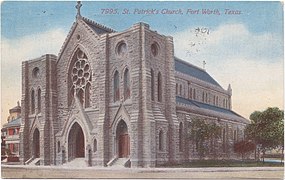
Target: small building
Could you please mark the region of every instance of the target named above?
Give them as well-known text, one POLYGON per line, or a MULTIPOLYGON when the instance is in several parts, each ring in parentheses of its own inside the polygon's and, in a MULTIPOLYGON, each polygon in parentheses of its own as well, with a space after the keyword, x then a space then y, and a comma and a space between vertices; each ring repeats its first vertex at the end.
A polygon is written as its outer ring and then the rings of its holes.
MULTIPOLYGON (((21 107, 19 103, 19 101, 17 105, 17 106, 9 110, 9 115, 7 119, 8 123, 4 124, 2 129, 1 130, 1 138, 2 142, 1 143, 1 147, 2 151, 4 150, 8 156, 8 161, 19 161, 19 142, 20 144, 19 134, 21 122, 21 107)), ((2 152, 3 156, 5 153, 3 154, 2 152)))

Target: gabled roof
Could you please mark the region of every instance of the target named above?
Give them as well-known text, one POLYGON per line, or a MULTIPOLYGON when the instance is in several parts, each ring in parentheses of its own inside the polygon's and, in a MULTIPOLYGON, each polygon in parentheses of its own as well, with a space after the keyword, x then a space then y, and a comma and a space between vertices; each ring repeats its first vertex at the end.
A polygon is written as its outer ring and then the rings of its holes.
POLYGON ((73 24, 59 52, 58 56, 58 60, 60 59, 63 52, 64 52, 65 48, 69 41, 75 29, 78 24, 79 20, 80 21, 84 23, 89 27, 86 28, 89 28, 95 33, 98 35, 106 33, 117 32, 112 29, 95 22, 89 19, 84 17, 81 17, 77 19, 76 20, 73 24))
POLYGON ((17 118, 17 119, 12 120, 9 122, 3 125, 3 128, 14 127, 19 126, 20 127, 21 122, 21 118, 17 118))
POLYGON ((227 109, 211 105, 189 99, 186 99, 182 97, 176 96, 176 102, 188 105, 193 106, 197 108, 201 108, 202 109, 214 111, 220 113, 227 115, 232 115, 230 116, 235 117, 239 119, 243 119, 243 121, 248 123, 246 119, 240 115, 229 109, 227 109))
POLYGON ((216 81, 204 70, 191 64, 180 59, 176 57, 174 57, 175 63, 175 70, 188 75, 196 78, 222 88, 217 81, 216 81))
POLYGON ((115 32, 116 32, 116 31, 112 29, 102 25, 98 23, 96 23, 96 22, 84 17, 82 17, 82 20, 94 31, 98 34, 110 33, 115 32))

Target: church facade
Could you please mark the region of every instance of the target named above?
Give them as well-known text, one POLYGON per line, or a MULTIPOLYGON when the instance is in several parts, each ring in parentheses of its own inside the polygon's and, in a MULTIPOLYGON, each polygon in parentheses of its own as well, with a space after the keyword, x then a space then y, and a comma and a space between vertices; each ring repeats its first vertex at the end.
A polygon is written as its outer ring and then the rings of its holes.
POLYGON ((188 123, 198 118, 222 126, 221 137, 215 144, 220 158, 235 158, 236 156, 233 152, 233 142, 243 139, 243 130, 249 121, 237 114, 231 110, 231 99, 232 91, 230 85, 226 91, 204 70, 175 57, 172 37, 163 35, 151 30, 148 24, 138 23, 123 32, 117 32, 86 18, 81 16, 79 11, 75 21, 58 55, 47 54, 35 59, 24 61, 22 65, 22 120, 20 132, 20 159, 23 164, 28 164, 32 162, 39 165, 61 165, 81 158, 88 166, 111 166, 117 163, 131 167, 153 167, 166 163, 187 161, 198 157, 193 143, 187 139, 188 123))

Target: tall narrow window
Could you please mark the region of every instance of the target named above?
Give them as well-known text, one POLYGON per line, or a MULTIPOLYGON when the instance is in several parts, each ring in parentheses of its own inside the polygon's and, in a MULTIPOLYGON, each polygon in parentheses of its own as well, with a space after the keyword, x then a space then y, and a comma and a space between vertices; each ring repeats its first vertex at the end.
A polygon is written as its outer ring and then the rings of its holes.
POLYGON ((207 104, 208 100, 208 93, 205 93, 205 101, 207 104))
POLYGON ((41 111, 41 90, 39 87, 37 96, 38 100, 37 104, 38 102, 37 106, 38 104, 37 110, 38 108, 38 113, 42 112, 41 111))
POLYGON ((206 101, 205 100, 205 93, 203 91, 202 98, 202 102, 206 101))
POLYGON ((190 88, 190 99, 192 99, 192 88, 190 88))
POLYGON ((223 129, 222 134, 222 146, 223 152, 226 152, 226 131, 227 130, 223 129))
POLYGON ((155 101, 154 100, 154 92, 155 90, 154 87, 155 89, 154 84, 155 84, 154 79, 154 73, 152 68, 151 71, 151 100, 155 101))
POLYGON ((234 130, 234 142, 238 141, 237 140, 237 130, 234 130))
POLYGON ((60 141, 58 141, 57 144, 57 151, 59 154, 60 150, 60 141))
POLYGON ((215 100, 216 100, 216 96, 214 94, 213 101, 213 105, 216 105, 215 100))
POLYGON ((179 93, 181 97, 182 95, 182 85, 180 83, 180 88, 179 93))
POLYGON ((193 98, 195 101, 196 97, 196 89, 193 89, 193 98))
POLYGON ((176 95, 178 95, 178 84, 176 82, 176 95))
POLYGON ((159 71, 158 76, 158 85, 157 83, 158 87, 157 89, 158 91, 158 101, 161 102, 162 100, 162 81, 161 74, 159 71))
POLYGON ((163 132, 164 131, 160 130, 159 135, 159 150, 162 151, 163 149, 163 132))
POLYGON ((97 150, 97 141, 98 140, 94 139, 93 150, 93 152, 96 152, 97 150))
POLYGON ((88 107, 90 107, 90 95, 91 87, 90 83, 87 83, 86 87, 85 88, 85 105, 86 109, 88 107))
POLYGON ((183 136, 183 126, 182 122, 180 122, 179 127, 179 150, 180 152, 183 151, 183 138, 182 140, 183 136))
POLYGON ((33 89, 32 88, 31 95, 31 114, 34 114, 35 112, 35 93, 33 89))
POLYGON ((129 71, 127 68, 124 73, 124 98, 125 100, 130 98, 130 80, 129 71))
POLYGON ((84 103, 84 93, 82 89, 79 89, 78 93, 77 94, 77 95, 79 99, 81 104, 83 105, 84 103))
POLYGON ((216 106, 219 106, 218 100, 218 96, 216 96, 216 106))
POLYGON ((120 95, 119 80, 119 74, 117 70, 114 75, 114 102, 121 100, 120 99, 120 95))

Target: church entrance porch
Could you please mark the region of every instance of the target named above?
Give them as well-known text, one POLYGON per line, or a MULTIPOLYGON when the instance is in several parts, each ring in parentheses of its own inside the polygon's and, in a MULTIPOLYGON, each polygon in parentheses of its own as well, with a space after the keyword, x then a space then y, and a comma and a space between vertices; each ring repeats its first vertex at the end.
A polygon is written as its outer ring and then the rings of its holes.
POLYGON ((116 133, 118 146, 118 157, 121 158, 128 158, 130 154, 130 138, 128 133, 128 129, 126 124, 125 121, 121 120, 118 124, 116 133))
POLYGON ((81 127, 78 123, 74 123, 71 128, 68 137, 68 160, 70 161, 76 158, 84 158, 85 156, 85 141, 83 131, 81 127))
POLYGON ((39 158, 40 156, 40 134, 38 129, 35 129, 33 135, 33 150, 34 158, 39 158))

